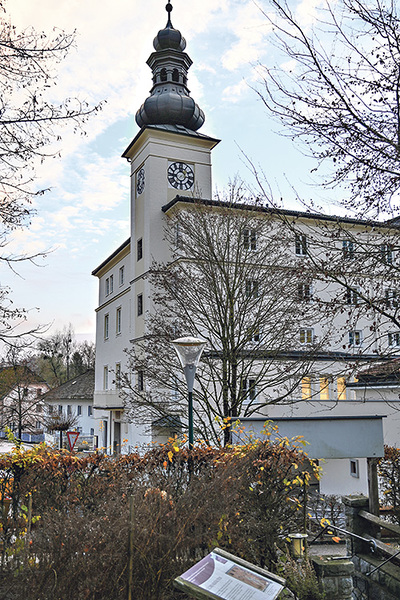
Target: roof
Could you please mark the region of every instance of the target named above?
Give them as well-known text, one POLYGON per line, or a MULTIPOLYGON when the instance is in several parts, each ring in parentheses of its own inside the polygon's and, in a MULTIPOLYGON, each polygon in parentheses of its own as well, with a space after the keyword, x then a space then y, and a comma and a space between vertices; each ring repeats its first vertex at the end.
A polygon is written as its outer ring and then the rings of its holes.
POLYGON ((92 271, 92 275, 97 275, 100 270, 105 266, 115 257, 129 245, 130 243, 131 238, 129 238, 122 244, 109 256, 96 268, 92 271))
POLYGON ((79 400, 93 400, 95 385, 95 373, 94 369, 90 369, 81 375, 70 380, 58 387, 51 390, 42 396, 45 401, 79 400))
POLYGON ((400 222, 393 220, 380 222, 380 221, 367 220, 335 215, 328 215, 321 213, 314 213, 310 211, 300 211, 269 207, 260 204, 240 203, 226 203, 219 200, 213 200, 183 196, 177 195, 174 199, 162 207, 162 211, 166 213, 174 206, 179 203, 191 204, 194 205, 198 204, 206 206, 237 209, 240 210, 247 210, 274 215, 279 215, 297 218, 305 218, 328 222, 345 223, 355 225, 364 225, 370 227, 387 227, 395 229, 399 229, 400 222))
POLYGON ((357 372, 357 381, 349 383, 347 387, 354 388, 360 388, 381 386, 388 387, 394 387, 392 386, 400 387, 400 358, 394 358, 396 359, 381 362, 361 371, 357 372))
POLYGON ((43 378, 38 375, 25 365, 16 365, 14 366, 6 366, 0 368, 0 398, 6 396, 11 390, 17 386, 22 386, 26 387, 33 384, 43 384, 47 385, 43 378))

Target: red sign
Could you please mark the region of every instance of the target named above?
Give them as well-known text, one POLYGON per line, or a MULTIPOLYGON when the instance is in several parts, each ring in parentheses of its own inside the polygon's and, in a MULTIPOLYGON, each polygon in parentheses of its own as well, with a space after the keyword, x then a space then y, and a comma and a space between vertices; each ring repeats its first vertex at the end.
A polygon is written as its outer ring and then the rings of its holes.
POLYGON ((71 451, 72 451, 80 434, 79 432, 68 432, 66 433, 70 450, 71 451))

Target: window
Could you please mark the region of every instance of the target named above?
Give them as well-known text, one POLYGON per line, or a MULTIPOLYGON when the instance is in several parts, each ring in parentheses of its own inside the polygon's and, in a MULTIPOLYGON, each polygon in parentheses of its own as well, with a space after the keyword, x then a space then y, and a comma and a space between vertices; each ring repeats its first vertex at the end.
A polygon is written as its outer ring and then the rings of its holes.
POLYGON ((249 298, 257 298, 259 294, 259 290, 258 281, 254 280, 246 280, 246 287, 245 292, 246 290, 246 296, 249 298))
POLYGON ((357 305, 359 303, 360 299, 359 292, 358 288, 348 288, 346 291, 346 300, 347 304, 353 305, 357 305))
POLYGON ((37 429, 41 429, 41 422, 37 420, 36 422, 35 420, 35 428, 37 429))
POLYGON ((104 390, 108 390, 108 366, 104 366, 103 371, 103 388, 104 390))
POLYGON ((90 428, 90 435, 93 436, 94 436, 94 428, 90 428))
POLYGON ((104 317, 104 338, 106 341, 109 337, 109 314, 106 314, 104 317))
POLYGON ((350 474, 352 477, 359 478, 359 463, 358 459, 350 459, 350 474))
POLYGON ((88 415, 89 417, 93 415, 93 407, 92 405, 88 405, 88 415))
POLYGON ((310 301, 312 296, 311 285, 306 283, 301 283, 297 285, 298 299, 301 301, 310 301))
POLYGON ((71 405, 67 405, 67 415, 70 416, 72 415, 72 407, 71 405))
POLYGON ((121 287, 124 283, 124 266, 121 266, 119 269, 119 284, 121 287))
POLYGON ((140 371, 137 372, 137 388, 140 392, 144 391, 144 372, 140 370, 140 371))
POLYGON ((122 311, 121 307, 120 307, 116 309, 116 333, 117 335, 121 334, 121 327, 122 311))
POLYGON ((353 259, 355 255, 354 242, 350 240, 343 240, 342 243, 342 250, 343 258, 347 260, 352 259, 353 259))
POLYGON ((179 82, 179 73, 178 69, 174 68, 172 74, 172 81, 175 82, 179 82))
POLYGON ((296 255, 300 256, 304 256, 307 255, 307 239, 306 235, 302 234, 296 234, 295 237, 295 251, 296 255))
POLYGON ((36 391, 36 397, 40 397, 42 394, 42 388, 37 388, 36 391))
POLYGON ((77 427, 76 430, 78 433, 82 433, 83 431, 82 427, 77 427))
POLYGON ((137 315, 140 316, 143 314, 143 295, 141 294, 140 293, 137 297, 137 315))
POLYGON ((399 306, 399 302, 398 295, 397 291, 393 289, 386 289, 385 292, 385 303, 387 308, 396 308, 399 306))
POLYGON ((160 74, 160 78, 162 83, 163 82, 167 81, 167 72, 165 68, 162 68, 160 74))
POLYGON ((107 297, 110 293, 110 281, 108 277, 105 281, 105 294, 107 297))
POLYGON ((300 343, 303 344, 312 344, 314 340, 314 330, 311 328, 303 328, 305 329, 300 329, 300 343))
POLYGON ((362 331, 358 330, 352 330, 354 331, 349 331, 349 345, 354 347, 363 345, 362 344, 362 331))
POLYGON ((77 416, 83 415, 82 414, 82 407, 83 406, 79 405, 77 407, 77 416))
POLYGON ((109 282, 110 294, 113 293, 113 275, 110 275, 109 282))
POLYGON ((393 248, 390 244, 384 243, 385 244, 381 244, 380 249, 381 260, 386 264, 391 264, 393 260, 393 248))
POLYGON ((346 381, 344 377, 338 377, 337 382, 337 396, 338 400, 346 400, 346 381))
POLYGON ((249 250, 256 250, 257 248, 257 235, 256 230, 252 229, 245 229, 243 232, 243 243, 244 249, 249 250))
POLYGON ((143 256, 143 241, 141 237, 138 241, 137 239, 137 261, 141 260, 143 256))
POLYGON ((320 381, 320 401, 329 400, 329 379, 325 377, 321 377, 319 381, 320 381))
POLYGON ((115 373, 115 379, 116 387, 117 389, 121 388, 121 364, 119 363, 116 364, 115 373))
POLYGON ((53 414, 54 409, 55 407, 51 405, 48 405, 48 414, 51 414, 49 415, 53 414))
POLYGON ((389 346, 394 347, 400 347, 400 332, 393 332, 389 333, 388 334, 388 342, 389 346))
POLYGON ((175 225, 175 248, 178 249, 182 248, 183 247, 183 243, 182 236, 181 227, 179 222, 178 221, 175 225))
POLYGON ((303 377, 301 381, 302 400, 310 400, 311 398, 311 378, 309 377, 303 377))
POLYGON ((63 409, 62 405, 58 405, 58 413, 61 414, 62 414, 63 410, 63 409))
POLYGON ((252 378, 247 378, 242 380, 242 384, 243 402, 248 403, 254 402, 257 398, 256 379, 252 378))

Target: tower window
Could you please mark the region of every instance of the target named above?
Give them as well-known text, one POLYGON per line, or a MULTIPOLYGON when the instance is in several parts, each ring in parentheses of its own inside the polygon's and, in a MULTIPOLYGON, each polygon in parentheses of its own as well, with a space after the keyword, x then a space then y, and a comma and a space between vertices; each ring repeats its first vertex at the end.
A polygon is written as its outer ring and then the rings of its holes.
POLYGON ((179 74, 178 69, 174 69, 172 75, 172 81, 177 82, 179 82, 179 74))
POLYGON ((161 82, 163 82, 167 81, 167 72, 165 68, 162 68, 160 74, 160 78, 161 82))

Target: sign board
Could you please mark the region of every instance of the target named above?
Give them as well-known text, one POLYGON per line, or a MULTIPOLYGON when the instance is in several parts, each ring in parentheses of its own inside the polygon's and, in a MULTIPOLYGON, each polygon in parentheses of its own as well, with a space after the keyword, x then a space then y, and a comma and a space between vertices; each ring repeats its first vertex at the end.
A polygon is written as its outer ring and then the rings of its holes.
POLYGON ((220 549, 216 548, 182 575, 174 580, 174 585, 187 594, 199 599, 228 600, 276 600, 285 586, 285 580, 261 568, 220 549))
MULTIPOLYGON (((336 416, 332 415, 328 417, 279 417, 273 419, 272 425, 278 425, 278 432, 272 432, 271 438, 303 436, 308 443, 305 450, 310 458, 321 459, 338 459, 347 458, 378 457, 384 456, 384 448, 382 416, 336 416)), ((251 433, 257 438, 264 437, 261 433, 265 422, 265 418, 251 418, 240 418, 241 432, 234 438, 234 443, 238 443, 251 433)))
POLYGON ((72 452, 73 449, 80 434, 79 432, 66 432, 67 437, 70 450, 72 452))

